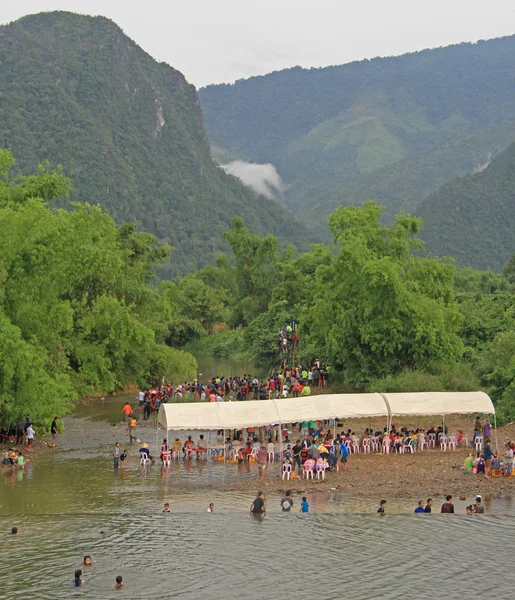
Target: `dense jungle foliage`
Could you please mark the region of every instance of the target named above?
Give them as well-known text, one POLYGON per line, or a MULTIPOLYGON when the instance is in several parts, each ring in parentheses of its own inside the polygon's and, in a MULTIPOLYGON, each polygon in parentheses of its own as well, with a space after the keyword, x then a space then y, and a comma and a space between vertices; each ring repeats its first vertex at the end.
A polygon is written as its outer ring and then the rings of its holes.
MULTIPOLYGON (((248 160, 274 163, 285 182, 284 203, 324 238, 328 240, 327 224, 329 216, 338 206, 358 205, 371 199, 386 207, 383 218, 389 224, 400 211, 416 213, 422 201, 448 182, 480 168, 497 152, 502 151, 515 141, 515 104, 513 94, 513 70, 515 66, 515 36, 502 38, 422 51, 397 57, 377 58, 344 65, 313 69, 292 68, 228 85, 209 86, 200 90, 200 97, 211 142, 218 156, 228 152, 248 160)), ((481 230, 477 232, 484 242, 471 254, 465 236, 458 236, 453 246, 441 254, 439 244, 431 244, 431 249, 442 256, 450 252, 462 266, 499 268, 507 259, 501 245, 511 254, 515 248, 504 243, 510 239, 511 223, 503 219, 491 217, 503 244, 487 248, 489 235, 481 230)), ((427 203, 436 230, 449 222, 438 210, 432 210, 430 197, 427 203)), ((501 197, 486 194, 481 198, 485 211, 501 197)), ((466 222, 470 215, 459 215, 466 222)))
POLYGON ((426 256, 419 235, 421 219, 402 214, 389 226, 381 225, 381 209, 372 201, 358 207, 339 208, 330 216, 329 225, 334 241, 333 245, 314 245, 310 252, 295 255, 292 247, 280 252, 273 236, 263 238, 249 232, 239 217, 225 236, 231 246, 232 256, 219 256, 217 267, 209 267, 178 281, 160 284, 172 292, 185 318, 178 322, 173 337, 177 343, 196 337, 184 346, 191 351, 226 356, 245 356, 259 363, 278 365, 277 335, 279 328, 293 321, 298 324, 300 347, 296 360, 304 364, 319 359, 332 366, 337 380, 356 389, 390 391, 486 390, 494 400, 501 420, 515 418, 515 260, 509 261, 504 274, 457 267, 451 259, 439 259, 426 256), (227 329, 210 335, 205 334, 222 325, 227 329))
POLYGON ((289 212, 273 200, 256 195, 212 162, 196 90, 181 73, 164 63, 158 63, 131 40, 109 19, 62 12, 53 12, 29 16, 0 28, 0 147, 9 148, 17 159, 14 172, 32 173, 43 159, 62 166, 72 181, 71 200, 92 205, 100 204, 118 223, 134 222, 138 230, 155 234, 160 243, 174 246, 174 261, 165 265, 161 272, 169 276, 184 274, 210 263, 221 249, 228 249, 221 234, 229 227, 235 214, 243 216, 251 230, 263 233, 274 233, 287 243, 296 239, 305 250, 310 236, 289 212))
POLYGON ((42 166, 36 176, 9 178, 15 161, 10 152, 0 149, 0 331, 0 422, 18 421, 28 413, 34 422, 47 427, 55 414, 62 415, 76 399, 87 394, 112 392, 122 389, 126 383, 159 383, 162 377, 183 379, 195 377, 197 361, 189 354, 165 344, 173 308, 151 283, 155 276, 155 267, 167 259, 169 248, 157 245, 155 236, 137 232, 132 224, 116 227, 114 220, 98 207, 75 204, 69 210, 49 208, 48 202, 69 195, 70 181, 58 170, 47 170, 42 166))
POLYGON ((428 257, 419 236, 422 219, 400 214, 390 226, 381 224, 381 207, 370 201, 359 207, 338 208, 329 218, 332 245, 314 244, 309 252, 297 254, 292 245, 281 251, 277 238, 250 233, 240 216, 223 235, 232 252, 219 255, 215 264, 181 278, 158 282, 154 270, 167 259, 169 248, 157 244, 154 236, 136 231, 133 224, 118 226, 98 207, 73 203, 67 210, 49 207, 52 200, 66 198, 72 185, 61 170, 41 166, 37 176, 10 176, 15 161, 9 150, 0 151, 0 333, 0 417, 4 420, 19 419, 28 412, 37 424, 66 411, 75 399, 87 394, 120 390, 126 383, 155 384, 164 379, 177 383, 196 376, 196 361, 188 351, 223 356, 244 356, 261 364, 278 366, 277 332, 287 323, 297 323, 301 346, 294 360, 306 364, 317 358, 332 366, 336 380, 355 389, 397 391, 485 389, 496 402, 500 419, 515 418, 515 259, 508 261, 503 274, 455 267, 453 260, 428 257))

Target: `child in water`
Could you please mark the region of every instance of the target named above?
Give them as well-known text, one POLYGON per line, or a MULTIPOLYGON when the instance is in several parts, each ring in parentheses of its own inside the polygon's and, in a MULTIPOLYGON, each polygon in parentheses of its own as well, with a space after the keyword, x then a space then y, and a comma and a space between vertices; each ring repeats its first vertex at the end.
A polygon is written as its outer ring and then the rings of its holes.
POLYGON ((115 588, 119 588, 123 587, 123 579, 120 575, 116 577, 116 579, 115 588))
POLYGON ((309 512, 309 505, 307 499, 307 497, 303 496, 302 499, 301 505, 300 512, 307 513, 309 512))
POLYGON ((83 577, 83 573, 81 569, 79 569, 75 571, 75 586, 81 586, 84 582, 83 577))
POLYGON ((92 565, 92 559, 90 555, 86 555, 85 557, 84 555, 83 565, 81 566, 86 567, 91 567, 92 565))

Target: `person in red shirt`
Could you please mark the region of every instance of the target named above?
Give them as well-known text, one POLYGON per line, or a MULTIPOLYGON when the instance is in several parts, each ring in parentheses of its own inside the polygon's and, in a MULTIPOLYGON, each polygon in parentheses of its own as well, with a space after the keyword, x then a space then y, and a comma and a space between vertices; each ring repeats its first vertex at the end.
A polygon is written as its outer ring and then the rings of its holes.
POLYGON ((185 442, 184 445, 184 450, 186 458, 191 458, 191 456, 192 450, 195 444, 190 435, 188 438, 185 442))

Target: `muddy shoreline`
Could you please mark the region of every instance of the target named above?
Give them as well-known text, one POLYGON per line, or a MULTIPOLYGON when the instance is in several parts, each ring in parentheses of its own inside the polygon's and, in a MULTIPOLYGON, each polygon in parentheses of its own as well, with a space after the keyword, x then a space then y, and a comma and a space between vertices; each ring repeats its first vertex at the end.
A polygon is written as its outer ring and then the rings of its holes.
MULTIPOLYGON (((484 476, 466 472, 461 468, 469 450, 464 448, 451 452, 442 452, 438 450, 426 450, 422 452, 406 455, 388 454, 359 454, 349 457, 349 471, 327 472, 325 480, 297 479, 288 481, 281 478, 277 464, 271 473, 269 468, 264 480, 244 480, 221 486, 215 486, 221 491, 242 491, 253 493, 259 488, 266 492, 282 493, 287 489, 291 489, 294 493, 309 492, 336 492, 355 497, 378 498, 415 499, 425 500, 429 498, 442 499, 448 494, 452 494, 454 498, 470 498, 478 494, 487 497, 514 496, 515 478, 494 478, 487 480, 484 476)), ((231 465, 226 468, 236 467, 231 465)))

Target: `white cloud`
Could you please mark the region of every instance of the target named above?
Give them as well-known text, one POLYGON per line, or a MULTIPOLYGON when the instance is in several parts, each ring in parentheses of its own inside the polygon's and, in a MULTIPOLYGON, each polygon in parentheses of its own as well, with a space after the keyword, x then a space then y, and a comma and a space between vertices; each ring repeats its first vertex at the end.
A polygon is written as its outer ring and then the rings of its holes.
POLYGON ((270 198, 274 198, 276 194, 281 192, 283 188, 283 183, 279 174, 273 164, 263 164, 251 163, 237 160, 221 166, 226 172, 237 177, 246 185, 258 193, 270 198))

